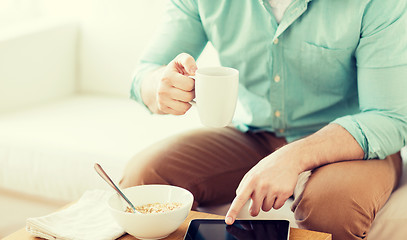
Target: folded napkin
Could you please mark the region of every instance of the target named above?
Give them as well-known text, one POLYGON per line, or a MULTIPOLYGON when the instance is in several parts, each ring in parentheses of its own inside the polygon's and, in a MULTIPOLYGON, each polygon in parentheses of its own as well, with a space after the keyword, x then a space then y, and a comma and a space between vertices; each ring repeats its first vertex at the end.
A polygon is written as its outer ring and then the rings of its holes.
POLYGON ((27 219, 26 224, 26 230, 34 236, 46 239, 67 240, 108 240, 115 239, 124 234, 124 231, 115 221, 108 210, 107 199, 114 193, 110 191, 100 190, 92 190, 85 192, 79 201, 65 209, 42 217, 32 218, 27 219))

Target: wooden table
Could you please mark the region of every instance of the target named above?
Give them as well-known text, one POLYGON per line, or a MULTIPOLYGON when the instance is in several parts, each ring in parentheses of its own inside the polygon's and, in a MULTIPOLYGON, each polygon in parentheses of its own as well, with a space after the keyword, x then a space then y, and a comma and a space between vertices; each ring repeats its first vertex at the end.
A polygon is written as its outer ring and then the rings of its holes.
MULTIPOLYGON (((183 240, 190 221, 194 219, 209 219, 207 218, 216 219, 224 219, 224 216, 222 216, 211 214, 193 211, 192 210, 181 226, 174 232, 166 238, 162 240, 183 240)), ((331 234, 324 233, 294 228, 290 228, 290 240, 332 240, 331 234)), ((42 238, 37 238, 32 236, 23 228, 3 239, 4 240, 39 240, 42 238)), ((136 240, 136 238, 126 234, 119 238, 118 240, 136 240)))

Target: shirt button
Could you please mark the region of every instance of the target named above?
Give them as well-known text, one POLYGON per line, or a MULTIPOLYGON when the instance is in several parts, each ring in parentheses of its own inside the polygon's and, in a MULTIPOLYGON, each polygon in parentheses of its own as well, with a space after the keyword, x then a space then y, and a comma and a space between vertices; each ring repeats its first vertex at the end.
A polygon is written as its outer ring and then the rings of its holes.
POLYGON ((275 110, 275 115, 278 119, 281 115, 281 112, 277 110, 276 112, 275 110))
POLYGON ((278 44, 279 43, 279 39, 277 37, 273 42, 274 44, 278 44))
POLYGON ((277 83, 280 82, 281 79, 279 75, 277 75, 274 77, 274 81, 277 83))

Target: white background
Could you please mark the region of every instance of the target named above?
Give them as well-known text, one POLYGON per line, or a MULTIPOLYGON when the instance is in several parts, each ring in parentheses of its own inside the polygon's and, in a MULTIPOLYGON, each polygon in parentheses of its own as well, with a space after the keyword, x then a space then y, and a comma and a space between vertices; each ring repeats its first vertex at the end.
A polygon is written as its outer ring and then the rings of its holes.
MULTIPOLYGON (((153 36, 162 19, 165 8, 166 0, 0 0, 0 28, 23 22, 42 17, 68 18, 79 22, 80 30, 78 42, 78 69, 77 76, 79 84, 79 93, 100 93, 128 97, 132 75, 137 61, 153 36)), ((210 45, 199 60, 201 65, 219 65, 216 53, 210 45)))

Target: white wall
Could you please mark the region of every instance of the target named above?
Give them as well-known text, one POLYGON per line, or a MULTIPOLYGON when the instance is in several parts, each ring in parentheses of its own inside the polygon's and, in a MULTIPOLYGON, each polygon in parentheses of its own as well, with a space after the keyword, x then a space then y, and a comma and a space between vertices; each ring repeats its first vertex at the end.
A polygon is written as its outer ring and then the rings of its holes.
MULTIPOLYGON (((79 22, 78 56, 77 73, 78 91, 84 93, 101 93, 128 97, 134 68, 143 51, 154 34, 157 27, 161 21, 167 0, 0 0, 0 29, 5 25, 34 19, 42 16, 53 17, 71 18, 79 22)), ((217 54, 210 45, 199 58, 199 66, 212 65, 218 65, 217 54)))
POLYGON ((12 24, 18 23, 36 18, 41 15, 39 0, 0 0, 0 31, 4 27, 6 27, 12 24))
MULTIPOLYGON (((79 87, 82 92, 107 93, 128 97, 133 71, 137 62, 148 42, 153 36, 157 27, 162 20, 162 16, 165 8, 165 4, 167 0, 41 0, 41 10, 44 15, 53 16, 73 17, 79 19, 81 26, 81 32, 79 40, 79 73, 80 83, 79 87)), ((203 65, 215 62, 213 50, 203 55, 201 63, 203 65)))
POLYGON ((53 16, 71 17, 79 19, 80 24, 79 51, 79 88, 81 92, 104 93, 109 93, 115 95, 128 96, 133 69, 144 47, 153 34, 156 27, 160 20, 160 16, 163 10, 163 6, 164 0, 41 0, 41 10, 44 15, 53 16))

